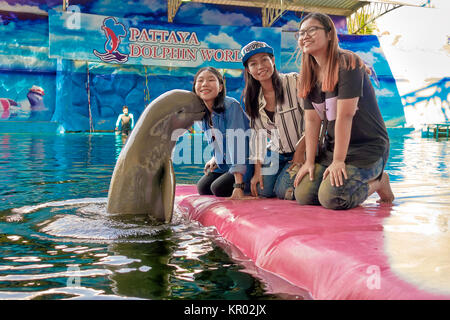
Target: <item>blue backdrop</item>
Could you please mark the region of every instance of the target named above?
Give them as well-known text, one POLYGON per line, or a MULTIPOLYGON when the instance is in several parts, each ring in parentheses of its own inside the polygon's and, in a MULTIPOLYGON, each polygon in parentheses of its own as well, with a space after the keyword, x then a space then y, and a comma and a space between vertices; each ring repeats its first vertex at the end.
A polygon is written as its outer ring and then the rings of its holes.
MULTIPOLYGON (((0 124, 16 120, 53 121, 61 125, 60 129, 71 131, 88 131, 91 127, 96 131, 113 130, 117 116, 121 113, 123 105, 127 105, 137 119, 147 104, 162 93, 174 88, 191 90, 193 77, 198 67, 181 67, 168 64, 154 65, 107 63, 90 59, 86 60, 80 55, 72 55, 71 60, 66 60, 63 51, 75 52, 82 47, 80 39, 74 38, 68 44, 66 35, 55 32, 50 42, 60 46, 55 52, 50 45, 48 11, 61 10, 61 1, 52 0, 42 1, 24 0, 15 2, 15 10, 22 6, 32 13, 9 12, 0 6, 0 31, 2 35, 0 41, 0 109, 2 113, 0 124), (37 107, 31 96, 40 98, 43 106, 37 107)), ((224 26, 232 26, 227 30, 235 30, 215 39, 231 43, 235 46, 245 45, 252 37, 266 41, 271 30, 274 36, 272 45, 280 52, 277 63, 282 72, 298 71, 299 67, 296 59, 294 31, 304 13, 287 12, 275 22, 272 28, 261 28, 261 9, 193 3, 182 3, 176 15, 172 27, 186 27, 188 22, 202 34, 198 25, 208 25, 211 30, 225 30, 224 26), (263 30, 258 38, 254 31, 263 30)), ((405 124, 403 108, 391 71, 376 36, 352 36, 340 34, 341 47, 357 52, 376 73, 372 79, 383 116, 388 126, 393 127, 405 124)), ((83 14, 115 17, 118 22, 126 22, 130 25, 153 25, 160 20, 162 26, 167 24, 167 3, 162 0, 139 0, 126 2, 107 0, 69 1, 83 14)), ((242 68, 236 62, 230 65, 216 64, 224 74, 228 94, 240 101, 243 84, 242 68)), ((346 33, 345 17, 332 17, 340 33, 346 33)), ((103 30, 97 29, 102 43, 96 50, 104 52, 106 38, 103 30)), ((204 41, 207 34, 200 36, 204 41)))

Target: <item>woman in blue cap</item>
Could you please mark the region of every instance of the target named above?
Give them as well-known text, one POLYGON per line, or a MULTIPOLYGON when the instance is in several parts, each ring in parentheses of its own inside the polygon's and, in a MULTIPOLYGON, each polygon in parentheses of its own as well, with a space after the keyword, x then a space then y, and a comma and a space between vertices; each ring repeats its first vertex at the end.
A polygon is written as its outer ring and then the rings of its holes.
POLYGON ((251 191, 253 196, 274 197, 290 200, 294 200, 294 189, 293 184, 297 170, 304 163, 305 151, 303 116, 304 111, 297 96, 297 73, 282 74, 276 70, 274 54, 274 50, 267 43, 259 41, 252 41, 241 49, 242 61, 245 68, 245 80, 244 99, 245 109, 250 118, 250 125, 252 129, 251 150, 250 159, 255 162, 254 174, 251 180, 251 191))
POLYGON ((249 191, 249 184, 253 171, 253 166, 249 164, 248 158, 249 140, 245 133, 249 128, 249 121, 238 101, 233 98, 227 96, 223 78, 219 71, 212 67, 204 67, 199 70, 194 78, 193 90, 204 102, 206 114, 202 122, 202 128, 208 141, 214 152, 212 159, 207 162, 204 169, 204 175, 197 183, 198 192, 202 195, 213 195, 221 197, 231 197, 235 199, 244 199, 244 191, 249 191))

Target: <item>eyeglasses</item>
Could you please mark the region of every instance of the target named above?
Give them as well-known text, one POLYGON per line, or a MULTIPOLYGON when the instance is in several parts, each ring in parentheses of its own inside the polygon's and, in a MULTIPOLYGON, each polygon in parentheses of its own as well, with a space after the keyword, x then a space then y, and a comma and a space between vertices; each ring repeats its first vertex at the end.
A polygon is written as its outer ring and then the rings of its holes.
POLYGON ((313 26, 305 30, 302 30, 296 33, 295 36, 297 40, 300 39, 304 38, 307 35, 311 37, 315 35, 317 31, 317 30, 321 29, 324 30, 329 31, 328 28, 317 26, 313 26))

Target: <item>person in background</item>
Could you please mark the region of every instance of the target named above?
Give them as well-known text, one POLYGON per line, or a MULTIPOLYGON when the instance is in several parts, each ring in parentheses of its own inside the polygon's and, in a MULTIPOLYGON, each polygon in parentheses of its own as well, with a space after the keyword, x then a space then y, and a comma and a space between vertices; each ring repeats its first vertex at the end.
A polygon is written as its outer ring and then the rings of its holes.
POLYGON ((395 197, 390 186, 388 174, 384 172, 389 153, 389 137, 377 103, 376 96, 365 66, 361 58, 354 53, 340 48, 335 27, 329 16, 319 13, 310 13, 301 21, 298 34, 298 44, 302 54, 299 87, 299 95, 304 100, 305 114, 306 161, 297 174, 295 181, 295 197, 299 204, 321 205, 330 209, 349 209, 357 206, 367 199, 372 193, 377 192, 381 202, 391 203, 395 197))
POLYGON ((118 131, 120 125, 122 135, 128 136, 130 134, 134 127, 134 119, 133 114, 129 113, 128 108, 127 106, 123 106, 123 113, 119 115, 117 119, 116 124, 115 130, 118 131))
POLYGON ((193 90, 202 100, 205 106, 206 113, 202 123, 202 129, 206 136, 209 145, 213 147, 214 153, 212 159, 207 162, 204 169, 204 174, 197 183, 199 195, 214 195, 220 197, 230 197, 234 199, 241 199, 246 198, 244 191, 249 191, 249 183, 253 170, 252 166, 248 162, 248 140, 245 136, 245 131, 249 129, 249 121, 238 101, 233 98, 227 96, 223 77, 217 69, 210 67, 205 67, 198 70, 194 78, 193 90))
POLYGON ((241 51, 243 64, 245 68, 245 88, 243 93, 246 112, 250 118, 250 124, 252 129, 251 152, 251 158, 255 164, 254 175, 251 181, 251 191, 253 196, 274 197, 290 200, 294 200, 294 181, 298 168, 303 164, 305 155, 303 109, 297 96, 297 89, 298 73, 281 74, 276 69, 273 48, 263 41, 253 41, 243 47, 241 51))

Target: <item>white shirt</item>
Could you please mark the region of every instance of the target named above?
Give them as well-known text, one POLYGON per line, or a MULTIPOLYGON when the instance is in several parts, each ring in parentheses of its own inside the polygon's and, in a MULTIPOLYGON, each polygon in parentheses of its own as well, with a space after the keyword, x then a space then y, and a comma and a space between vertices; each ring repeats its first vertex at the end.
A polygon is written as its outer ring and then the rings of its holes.
POLYGON ((300 101, 297 94, 297 73, 284 74, 280 73, 284 95, 284 104, 277 104, 274 116, 274 122, 270 120, 265 111, 266 102, 261 87, 258 99, 260 117, 251 121, 252 135, 252 142, 250 147, 251 153, 250 159, 255 161, 258 160, 263 162, 267 149, 280 153, 287 153, 294 152, 297 144, 304 134, 304 108, 300 101))

